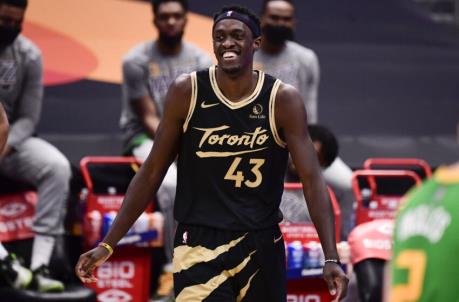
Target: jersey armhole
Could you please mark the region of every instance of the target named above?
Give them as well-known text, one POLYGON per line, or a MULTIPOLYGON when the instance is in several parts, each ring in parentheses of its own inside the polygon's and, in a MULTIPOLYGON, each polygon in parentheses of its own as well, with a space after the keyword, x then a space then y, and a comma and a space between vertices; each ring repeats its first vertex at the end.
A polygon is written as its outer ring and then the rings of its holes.
POLYGON ((276 98, 279 87, 282 82, 278 79, 279 80, 276 80, 272 88, 269 101, 269 122, 271 131, 273 135, 275 141, 280 147, 284 148, 286 147, 286 143, 281 139, 277 130, 277 128, 275 118, 275 106, 276 98))
POLYGON ((185 121, 183 125, 183 132, 186 132, 188 127, 189 122, 194 112, 197 96, 197 76, 196 72, 192 72, 191 75, 191 96, 189 108, 187 116, 185 121))

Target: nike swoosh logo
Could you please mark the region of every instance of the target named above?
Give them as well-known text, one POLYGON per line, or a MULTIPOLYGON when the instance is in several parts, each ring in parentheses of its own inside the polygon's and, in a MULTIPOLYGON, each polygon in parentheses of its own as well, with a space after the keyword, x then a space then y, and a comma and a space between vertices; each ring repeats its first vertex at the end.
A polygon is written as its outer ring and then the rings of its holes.
POLYGON ((282 239, 282 234, 278 237, 280 238, 275 239, 277 238, 274 238, 274 243, 276 243, 282 239))
POLYGON ((220 104, 218 103, 206 104, 204 100, 201 104, 201 108, 205 109, 208 108, 218 105, 220 104))

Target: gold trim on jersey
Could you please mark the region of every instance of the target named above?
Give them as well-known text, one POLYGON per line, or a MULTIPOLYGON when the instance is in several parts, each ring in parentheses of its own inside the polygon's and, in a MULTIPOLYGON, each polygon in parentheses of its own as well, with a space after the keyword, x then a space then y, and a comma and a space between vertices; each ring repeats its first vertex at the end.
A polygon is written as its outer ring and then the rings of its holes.
POLYGON ((255 250, 250 253, 242 262, 235 267, 231 269, 227 270, 223 270, 220 274, 212 278, 205 283, 190 286, 183 289, 176 298, 176 302, 195 302, 202 301, 208 297, 212 292, 228 279, 231 277, 233 277, 245 268, 245 267, 251 259, 252 255, 257 251, 255 250))
POLYGON ((271 131, 273 135, 275 141, 280 147, 284 148, 286 147, 286 143, 281 139, 277 130, 277 128, 275 118, 275 106, 276 98, 279 87, 282 82, 278 79, 279 80, 276 80, 272 88, 269 101, 269 120, 271 131))
POLYGON ((196 153, 196 155, 201 158, 219 157, 230 157, 239 155, 261 151, 268 148, 269 147, 265 147, 261 148, 252 150, 248 150, 233 152, 226 152, 210 151, 212 152, 198 151, 196 153))
POLYGON ((209 75, 212 88, 214 92, 219 99, 223 103, 231 109, 238 109, 243 107, 250 103, 256 99, 260 93, 263 85, 265 76, 264 72, 257 70, 258 74, 258 78, 256 86, 254 90, 251 95, 244 99, 238 102, 234 102, 225 97, 218 85, 216 78, 216 66, 214 65, 209 68, 209 75))
POLYGON ((213 250, 211 250, 201 246, 192 247, 185 245, 181 245, 174 248, 173 267, 173 273, 177 273, 183 270, 187 270, 188 269, 196 264, 204 262, 208 262, 216 258, 223 253, 227 252, 231 248, 235 246, 246 237, 247 234, 246 234, 226 244, 220 246, 213 250))
POLYGON ((251 282, 252 280, 258 272, 260 270, 257 270, 249 279, 246 285, 241 289, 236 301, 239 302, 244 298, 247 292, 250 287, 251 282))
POLYGON ((197 76, 196 72, 193 72, 189 75, 191 75, 191 96, 189 108, 187 116, 185 121, 183 125, 183 132, 186 132, 188 127, 189 122, 193 114, 196 105, 197 93, 197 76))

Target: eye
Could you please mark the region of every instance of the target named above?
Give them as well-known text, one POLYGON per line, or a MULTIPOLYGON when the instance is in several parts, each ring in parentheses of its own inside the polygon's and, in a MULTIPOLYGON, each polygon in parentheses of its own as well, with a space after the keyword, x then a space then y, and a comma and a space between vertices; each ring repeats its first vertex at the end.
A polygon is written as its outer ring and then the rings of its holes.
POLYGON ((244 32, 240 31, 236 31, 235 33, 234 31, 232 35, 234 39, 239 40, 243 40, 245 36, 244 32))
POLYGON ((215 41, 220 42, 224 40, 224 35, 220 33, 216 33, 218 34, 215 34, 213 38, 214 40, 215 41))
POLYGON ((168 20, 169 16, 166 14, 162 14, 158 16, 158 19, 163 22, 168 20))

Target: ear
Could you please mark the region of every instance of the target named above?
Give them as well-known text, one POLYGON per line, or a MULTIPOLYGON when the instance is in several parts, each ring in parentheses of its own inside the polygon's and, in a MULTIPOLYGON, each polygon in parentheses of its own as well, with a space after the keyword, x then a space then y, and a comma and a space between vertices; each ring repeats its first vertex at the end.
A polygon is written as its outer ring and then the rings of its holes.
POLYGON ((312 140, 313 146, 319 158, 321 157, 322 153, 322 143, 318 140, 314 140, 313 142, 312 140))

